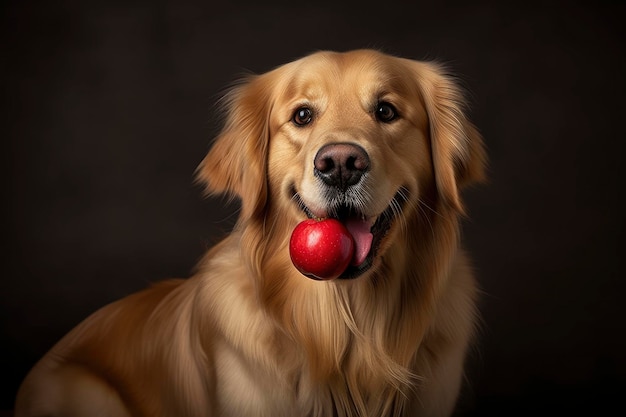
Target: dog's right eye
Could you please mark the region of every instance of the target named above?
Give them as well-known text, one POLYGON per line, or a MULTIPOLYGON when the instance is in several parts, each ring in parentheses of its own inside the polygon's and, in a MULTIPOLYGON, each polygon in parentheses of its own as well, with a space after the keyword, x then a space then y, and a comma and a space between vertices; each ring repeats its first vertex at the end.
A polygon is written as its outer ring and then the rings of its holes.
POLYGON ((385 123, 389 123, 397 118, 397 111, 394 106, 389 103, 385 102, 379 102, 376 108, 375 115, 378 120, 385 123))
POLYGON ((312 110, 306 107, 301 107, 296 110, 291 120, 298 126, 303 126, 308 124, 312 121, 313 115, 312 110))

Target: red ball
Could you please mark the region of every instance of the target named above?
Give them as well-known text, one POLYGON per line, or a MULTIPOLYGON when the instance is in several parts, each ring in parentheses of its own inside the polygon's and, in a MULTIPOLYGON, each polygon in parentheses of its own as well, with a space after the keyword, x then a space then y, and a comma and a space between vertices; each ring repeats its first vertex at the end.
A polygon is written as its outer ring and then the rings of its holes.
POLYGON ((320 220, 308 219, 298 224, 293 230, 290 241, 290 253, 293 264, 300 272, 310 278, 322 280, 331 280, 340 276, 346 269, 352 260, 354 252, 354 242, 352 236, 343 224, 334 218, 320 220))

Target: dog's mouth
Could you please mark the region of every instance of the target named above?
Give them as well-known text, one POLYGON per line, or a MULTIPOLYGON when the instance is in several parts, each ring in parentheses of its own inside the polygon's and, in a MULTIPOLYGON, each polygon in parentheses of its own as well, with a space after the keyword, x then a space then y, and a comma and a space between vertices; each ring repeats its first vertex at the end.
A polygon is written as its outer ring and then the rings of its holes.
MULTIPOLYGON (((353 279, 359 277, 372 267, 377 256, 382 243, 389 233, 396 218, 401 214, 408 197, 408 190, 404 187, 400 187, 385 210, 377 216, 368 218, 361 210, 351 203, 342 203, 328 209, 328 217, 338 219, 351 234, 355 245, 354 255, 348 268, 337 278, 342 279, 353 279)), ((308 218, 320 220, 305 204, 297 191, 292 186, 292 198, 308 218)))

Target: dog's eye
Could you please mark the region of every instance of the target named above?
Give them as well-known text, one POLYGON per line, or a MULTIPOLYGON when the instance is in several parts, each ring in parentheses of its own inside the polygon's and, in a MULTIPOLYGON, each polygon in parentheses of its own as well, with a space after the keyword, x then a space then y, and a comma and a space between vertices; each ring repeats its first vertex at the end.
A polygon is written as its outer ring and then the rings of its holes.
POLYGON ((312 121, 313 115, 312 110, 306 107, 301 107, 296 110, 292 118, 292 120, 295 124, 299 126, 303 126, 308 124, 312 121))
POLYGON ((397 112, 394 106, 389 103, 385 102, 381 102, 376 105, 375 115, 378 120, 382 122, 387 123, 392 121, 397 118, 397 112))

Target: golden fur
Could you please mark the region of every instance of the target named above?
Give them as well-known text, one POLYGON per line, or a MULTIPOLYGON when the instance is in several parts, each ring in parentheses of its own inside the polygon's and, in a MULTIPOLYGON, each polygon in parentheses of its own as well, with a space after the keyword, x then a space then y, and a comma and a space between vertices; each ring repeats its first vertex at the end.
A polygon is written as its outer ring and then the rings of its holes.
POLYGON ((462 93, 437 64, 401 59, 366 49, 344 53, 320 52, 243 81, 225 98, 226 125, 197 171, 211 194, 226 193, 241 199, 241 215, 232 233, 208 252, 191 279, 165 281, 100 309, 62 339, 31 371, 18 393, 16 417, 40 416, 446 416, 453 411, 461 383, 465 353, 474 329, 476 285, 459 244, 459 217, 464 213, 459 188, 483 177, 484 153, 480 136, 465 115, 462 93), (318 218, 329 214, 321 187, 313 177, 313 160, 319 148, 331 142, 356 143, 367 152, 372 164, 357 199, 364 217, 377 217, 390 204, 396 214, 388 234, 383 237, 370 269, 355 279, 316 281, 302 276, 290 262, 288 244, 294 226, 306 218, 303 205, 318 218), (388 124, 378 121, 371 110, 381 101, 392 103, 400 116, 388 124), (295 110, 303 106, 313 109, 314 121, 307 126, 297 126, 291 121, 295 110))

